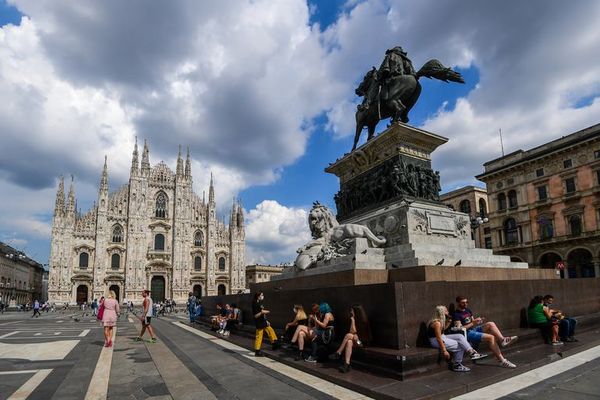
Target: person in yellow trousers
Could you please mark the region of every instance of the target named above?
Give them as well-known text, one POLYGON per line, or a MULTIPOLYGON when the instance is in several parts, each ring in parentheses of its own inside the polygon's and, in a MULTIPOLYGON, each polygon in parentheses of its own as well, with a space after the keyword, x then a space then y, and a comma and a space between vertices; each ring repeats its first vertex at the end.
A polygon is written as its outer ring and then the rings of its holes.
POLYGON ((252 307, 256 327, 255 344, 254 346, 255 350, 255 356, 260 357, 264 356, 261 350, 263 334, 265 331, 271 342, 273 350, 279 349, 280 345, 275 332, 267 320, 266 316, 270 311, 264 308, 262 302, 264 299, 264 294, 261 292, 257 292, 254 296, 252 307))

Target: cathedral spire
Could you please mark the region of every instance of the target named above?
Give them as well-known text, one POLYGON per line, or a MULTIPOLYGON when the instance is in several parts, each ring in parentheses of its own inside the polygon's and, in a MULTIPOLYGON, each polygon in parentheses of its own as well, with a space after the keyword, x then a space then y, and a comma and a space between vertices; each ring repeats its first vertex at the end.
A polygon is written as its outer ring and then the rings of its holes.
POLYGON ((137 174, 139 167, 138 153, 137 136, 135 138, 135 143, 132 157, 131 174, 132 175, 137 174))
POLYGON ((55 215, 63 214, 64 210, 65 203, 64 182, 64 177, 61 175, 56 196, 55 207, 55 215))
POLYGON ((183 161, 181 155, 181 145, 179 145, 179 149, 178 153, 176 170, 176 174, 178 177, 182 177, 183 175, 183 161))
POLYGON ((211 177, 209 189, 209 204, 213 204, 214 206, 215 200, 214 188, 213 179, 213 175, 211 171, 211 177))
POLYGON ((72 174, 71 176, 71 182, 69 191, 68 196, 66 208, 67 213, 74 212, 75 210, 75 204, 74 183, 74 178, 72 174))
POLYGON ((149 156, 149 152, 147 142, 148 141, 144 140, 144 147, 142 157, 141 165, 141 169, 142 173, 144 173, 149 174, 150 169, 149 156))
POLYGON ((229 224, 231 228, 232 227, 235 227, 237 224, 237 205, 235 195, 233 198, 231 211, 229 224))
POLYGON ((244 223, 244 216, 243 207, 241 201, 241 199, 238 199, 237 208, 237 227, 243 229, 244 223))
POLYGON ((190 154, 189 145, 187 148, 187 153, 185 167, 185 176, 189 178, 191 177, 191 165, 190 154))
POLYGON ((105 157, 102 175, 100 183, 100 192, 108 192, 108 180, 107 161, 107 157, 105 154, 105 157))

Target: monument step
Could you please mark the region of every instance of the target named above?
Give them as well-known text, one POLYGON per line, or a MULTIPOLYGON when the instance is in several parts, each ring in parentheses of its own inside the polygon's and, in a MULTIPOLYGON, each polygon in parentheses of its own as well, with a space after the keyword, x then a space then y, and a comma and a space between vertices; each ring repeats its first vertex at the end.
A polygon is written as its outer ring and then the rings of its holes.
MULTIPOLYGON (((508 261, 482 260, 463 258, 459 259, 444 259, 444 262, 439 266, 450 267, 454 266, 459 260, 461 266, 466 267, 504 268, 519 269, 527 269, 528 265, 525 263, 517 263, 508 261)), ((386 260, 386 264, 388 268, 390 268, 424 266, 436 266, 441 260, 440 256, 436 257, 417 257, 397 259, 390 259, 386 260)))
POLYGON ((411 244, 403 244, 385 248, 385 255, 403 254, 412 251, 431 252, 435 252, 451 254, 467 253, 470 255, 483 257, 488 256, 500 257, 510 259, 508 256, 498 255, 494 255, 491 249, 473 248, 468 249, 449 247, 448 244, 422 243, 415 243, 411 244))

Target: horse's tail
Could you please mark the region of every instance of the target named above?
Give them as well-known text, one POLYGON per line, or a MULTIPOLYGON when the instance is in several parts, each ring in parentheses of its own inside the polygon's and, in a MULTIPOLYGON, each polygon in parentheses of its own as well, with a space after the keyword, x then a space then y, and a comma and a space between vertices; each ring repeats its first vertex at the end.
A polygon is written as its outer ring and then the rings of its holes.
POLYGON ((433 78, 447 82, 451 81, 459 83, 465 83, 464 79, 460 73, 455 71, 450 68, 446 67, 438 60, 433 59, 426 62, 416 74, 417 79, 421 77, 433 78))

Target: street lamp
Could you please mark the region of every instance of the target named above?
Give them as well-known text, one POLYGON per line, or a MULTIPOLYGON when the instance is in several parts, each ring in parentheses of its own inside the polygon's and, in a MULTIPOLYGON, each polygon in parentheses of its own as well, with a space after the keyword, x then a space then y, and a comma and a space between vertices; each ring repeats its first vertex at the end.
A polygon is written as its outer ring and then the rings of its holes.
MULTIPOLYGON (((471 221, 472 239, 475 240, 475 234, 478 228, 482 225, 490 221, 489 220, 488 218, 484 216, 479 215, 475 217, 471 217, 471 221)), ((481 242, 479 245, 481 246, 481 242)))

